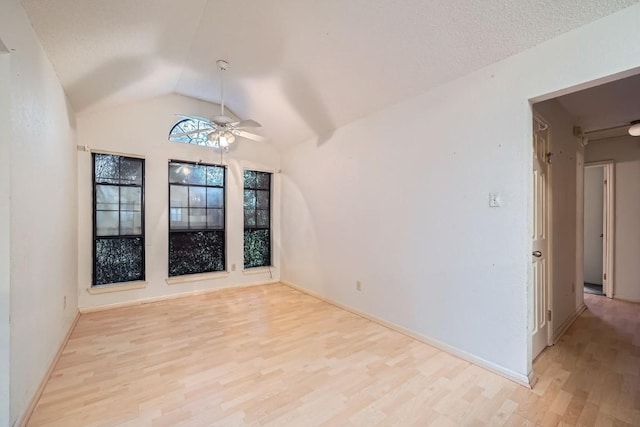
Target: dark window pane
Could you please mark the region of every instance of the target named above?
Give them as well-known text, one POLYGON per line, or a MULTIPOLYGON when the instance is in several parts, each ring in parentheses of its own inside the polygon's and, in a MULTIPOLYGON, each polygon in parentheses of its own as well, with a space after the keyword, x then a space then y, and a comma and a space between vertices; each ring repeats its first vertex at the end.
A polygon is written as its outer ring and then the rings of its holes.
POLYGON ((207 219, 206 214, 206 209, 202 208, 189 208, 189 221, 190 229, 202 229, 206 228, 206 223, 207 219))
POLYGON ((120 177, 121 183, 126 184, 133 184, 142 185, 142 159, 125 158, 121 158, 120 169, 120 177))
POLYGON ((189 225, 188 214, 188 208, 170 208, 170 229, 188 229, 189 225))
POLYGON ((256 207, 256 192, 253 190, 244 190, 244 206, 245 210, 251 208, 253 208, 252 209, 256 207))
POLYGON ((96 210, 119 210, 119 186, 111 185, 96 185, 96 210))
POLYGON ((209 165, 179 163, 171 162, 169 166, 171 179, 184 185, 170 185, 170 227, 169 246, 169 275, 173 276, 223 270, 225 266, 225 231, 224 194, 225 168, 209 165))
POLYGON ((120 234, 119 227, 119 211, 96 211, 96 236, 116 236, 120 234))
POLYGON ((206 197, 207 193, 206 188, 202 187, 189 187, 189 207, 194 208, 202 207, 206 207, 207 203, 206 197))
POLYGON ((257 191, 257 206, 255 206, 259 209, 269 209, 269 199, 270 195, 269 191, 257 191))
POLYGON ((124 211, 120 211, 120 235, 137 235, 141 234, 142 229, 141 222, 141 212, 124 211))
POLYGON ((223 208, 223 188, 207 188, 207 208, 223 208))
POLYGON ((94 154, 92 158, 94 163, 94 222, 93 285, 98 285, 144 279, 144 254, 143 223, 144 219, 143 204, 144 160, 108 154, 94 154), (126 235, 139 237, 117 237, 126 235))
POLYGON ((250 171, 245 171, 244 176, 244 268, 250 268, 271 265, 270 242, 270 196, 271 174, 266 172, 250 171))
POLYGON ((224 168, 215 166, 208 166, 206 172, 207 177, 206 178, 206 184, 209 186, 215 186, 222 187, 224 184, 224 168))
POLYGON ((98 183, 119 183, 120 179, 119 167, 119 162, 120 156, 101 154, 94 154, 94 160, 95 182, 98 183))
POLYGON ((207 228, 220 229, 224 228, 224 214, 222 209, 207 209, 207 228))
POLYGON ((271 175, 270 173, 260 172, 256 172, 257 180, 256 187, 260 189, 270 190, 270 183, 271 175))
POLYGON ((98 285, 131 281, 138 280, 144 280, 143 243, 142 237, 132 238, 97 239, 95 251, 95 265, 94 284, 98 285))
POLYGON ((253 229, 256 225, 256 220, 255 209, 245 209, 244 212, 244 224, 245 228, 249 227, 253 229))
POLYGON ((191 165, 191 171, 188 175, 188 183, 196 185, 206 185, 206 178, 207 180, 206 171, 207 167, 203 165, 191 165))
POLYGON ((250 268, 271 265, 270 254, 270 234, 269 230, 244 230, 244 268, 250 268))
POLYGON ((257 182, 256 172, 254 171, 245 170, 244 173, 244 188, 256 188, 257 182))
POLYGON ((178 232, 170 233, 169 256, 169 275, 173 277, 181 275, 207 272, 220 271, 224 271, 224 250, 225 246, 224 235, 224 230, 215 231, 197 232, 178 232))
POLYGON ((267 228, 270 226, 269 215, 269 211, 267 210, 257 210, 256 213, 256 226, 259 228, 267 228))
POLYGON ((120 210, 129 211, 135 211, 140 212, 142 205, 142 189, 139 187, 120 187, 120 210))
POLYGON ((170 207, 176 207, 180 208, 184 207, 188 207, 188 193, 189 187, 176 185, 170 185, 170 207))
POLYGON ((171 162, 169 166, 169 183, 187 183, 192 169, 192 165, 188 164, 181 163, 171 162))

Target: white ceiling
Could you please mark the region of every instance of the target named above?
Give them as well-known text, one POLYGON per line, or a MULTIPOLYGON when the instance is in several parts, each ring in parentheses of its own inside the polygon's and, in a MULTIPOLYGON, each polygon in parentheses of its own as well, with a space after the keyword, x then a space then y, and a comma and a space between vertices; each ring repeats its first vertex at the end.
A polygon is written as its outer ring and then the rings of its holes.
MULTIPOLYGON (((576 123, 582 127, 583 132, 592 132, 622 125, 626 125, 635 120, 640 120, 640 74, 636 75, 556 98, 565 109, 576 119, 576 123)), ((595 132, 590 136, 590 140, 601 139, 607 139, 613 137, 627 135, 628 127, 623 127, 602 132, 595 132)))
POLYGON ((225 76, 225 102, 238 116, 262 121, 264 135, 280 148, 319 135, 416 93, 463 75, 635 3, 640 0, 439 0, 180 0, 23 0, 23 4, 68 94, 71 103, 79 113, 172 92, 219 103, 219 85, 215 62, 222 57, 232 65, 225 76))

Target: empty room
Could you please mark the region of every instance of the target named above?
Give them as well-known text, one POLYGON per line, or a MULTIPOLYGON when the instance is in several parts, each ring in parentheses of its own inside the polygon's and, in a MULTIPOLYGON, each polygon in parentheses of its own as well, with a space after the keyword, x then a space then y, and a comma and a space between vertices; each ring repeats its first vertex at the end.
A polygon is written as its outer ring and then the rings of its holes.
POLYGON ((626 110, 595 120, 584 109, 612 113, 594 98, 640 74, 640 2, 636 0, 491 1, 371 1, 85 0, 4 0, 0 6, 0 362, 0 426, 275 426, 640 425, 640 282, 635 274, 634 170, 640 136, 640 110, 631 90, 619 89, 615 99, 626 110), (615 216, 603 230, 606 243, 596 257, 606 274, 602 295, 585 293, 585 240, 599 242, 598 226, 585 227, 585 170, 603 164, 617 186, 594 204, 615 206, 615 216), (603 140, 616 128, 616 146, 603 140))

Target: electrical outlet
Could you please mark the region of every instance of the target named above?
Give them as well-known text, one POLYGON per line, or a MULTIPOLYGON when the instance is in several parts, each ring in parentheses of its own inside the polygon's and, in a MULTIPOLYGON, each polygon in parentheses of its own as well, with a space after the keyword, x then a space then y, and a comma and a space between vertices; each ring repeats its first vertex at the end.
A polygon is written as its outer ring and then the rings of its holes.
POLYGON ((362 289, 362 285, 360 281, 358 281, 360 280, 356 281, 356 289, 357 291, 361 291, 362 289))
POLYGON ((67 298, 65 295, 63 298, 63 309, 66 309, 67 305, 67 298))
POLYGON ((235 264, 231 264, 231 271, 235 271, 236 269, 236 264, 234 263, 235 264))

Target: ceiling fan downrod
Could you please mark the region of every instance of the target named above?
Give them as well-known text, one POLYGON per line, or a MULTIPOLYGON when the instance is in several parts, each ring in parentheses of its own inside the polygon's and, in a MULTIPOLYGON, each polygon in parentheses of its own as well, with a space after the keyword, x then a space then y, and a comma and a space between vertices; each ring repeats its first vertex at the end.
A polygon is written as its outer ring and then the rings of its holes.
POLYGON ((224 102, 224 72, 228 67, 229 65, 227 61, 223 60, 218 60, 217 59, 216 64, 220 72, 221 77, 220 81, 221 107, 221 116, 224 116, 225 105, 224 102))

